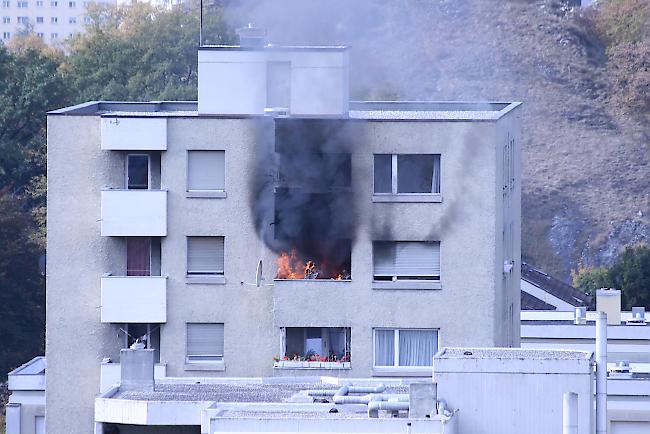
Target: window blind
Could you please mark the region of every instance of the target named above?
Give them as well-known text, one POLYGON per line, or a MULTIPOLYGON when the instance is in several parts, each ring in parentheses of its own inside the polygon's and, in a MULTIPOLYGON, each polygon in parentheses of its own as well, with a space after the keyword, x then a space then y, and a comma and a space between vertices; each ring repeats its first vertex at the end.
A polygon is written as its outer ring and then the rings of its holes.
POLYGON ((440 242, 387 242, 381 241, 374 243, 373 248, 374 276, 417 277, 440 276, 440 242))
POLYGON ((188 151, 188 170, 187 179, 188 185, 187 187, 188 191, 205 190, 225 190, 225 151, 188 151))
POLYGON ((187 237, 187 274, 224 274, 224 237, 187 237))
POLYGON ((191 323, 187 325, 187 357, 198 356, 209 356, 213 357, 218 356, 223 357, 224 351, 224 324, 220 323, 191 323))

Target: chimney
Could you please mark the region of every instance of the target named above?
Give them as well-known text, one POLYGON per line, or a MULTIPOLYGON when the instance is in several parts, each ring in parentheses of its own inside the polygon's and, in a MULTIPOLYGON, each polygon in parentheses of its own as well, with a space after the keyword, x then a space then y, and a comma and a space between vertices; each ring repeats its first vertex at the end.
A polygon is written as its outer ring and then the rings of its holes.
POLYGON ((260 48, 264 47, 266 40, 266 30, 259 28, 254 27, 250 22, 246 27, 241 28, 236 31, 239 37, 240 43, 240 47, 256 48, 260 48))
POLYGON ((120 353, 121 377, 120 389, 125 390, 154 391, 154 349, 122 349, 120 353))
POLYGON ((620 325, 621 321, 621 294, 620 290, 603 288, 596 291, 596 300, 597 304, 596 309, 599 312, 605 312, 607 315, 607 321, 608 325, 620 325))

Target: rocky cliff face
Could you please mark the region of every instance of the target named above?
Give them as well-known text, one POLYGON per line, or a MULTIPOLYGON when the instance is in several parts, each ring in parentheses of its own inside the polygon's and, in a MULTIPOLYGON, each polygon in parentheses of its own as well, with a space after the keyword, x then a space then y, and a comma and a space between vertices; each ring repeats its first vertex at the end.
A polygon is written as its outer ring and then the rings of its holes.
POLYGON ((404 2, 330 0, 318 6, 311 2, 279 0, 271 5, 252 7, 246 0, 240 0, 244 8, 231 10, 233 18, 246 11, 245 18, 268 28, 270 41, 277 43, 342 43, 352 46, 352 97, 367 99, 492 100, 516 100, 524 102, 523 185, 523 255, 528 262, 566 279, 579 264, 588 265, 611 264, 620 249, 629 243, 648 242, 650 233, 650 125, 644 113, 622 114, 609 102, 616 91, 606 73, 607 57, 603 47, 581 16, 582 12, 559 0, 412 0, 404 2))

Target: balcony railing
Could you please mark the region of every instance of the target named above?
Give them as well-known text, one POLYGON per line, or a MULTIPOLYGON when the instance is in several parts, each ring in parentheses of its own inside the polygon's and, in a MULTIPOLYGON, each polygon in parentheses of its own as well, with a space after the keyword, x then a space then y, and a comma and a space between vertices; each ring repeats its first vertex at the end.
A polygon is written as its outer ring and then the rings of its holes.
POLYGON ((166 296, 167 278, 163 276, 103 276, 101 280, 101 322, 106 323, 166 323, 166 296))
POLYGON ((138 117, 102 117, 101 122, 101 149, 108 150, 125 150, 136 151, 167 150, 167 119, 163 117, 154 118, 138 117))
POLYGON ((102 190, 101 197, 101 236, 167 236, 167 190, 114 190, 102 190))

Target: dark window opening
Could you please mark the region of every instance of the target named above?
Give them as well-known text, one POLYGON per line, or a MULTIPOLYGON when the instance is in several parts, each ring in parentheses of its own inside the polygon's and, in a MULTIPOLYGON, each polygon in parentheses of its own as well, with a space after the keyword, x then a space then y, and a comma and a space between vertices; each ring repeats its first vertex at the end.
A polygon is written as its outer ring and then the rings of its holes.
POLYGON ((309 361, 350 362, 350 345, 351 329, 344 327, 287 327, 285 330, 285 346, 284 359, 296 361, 309 361))

